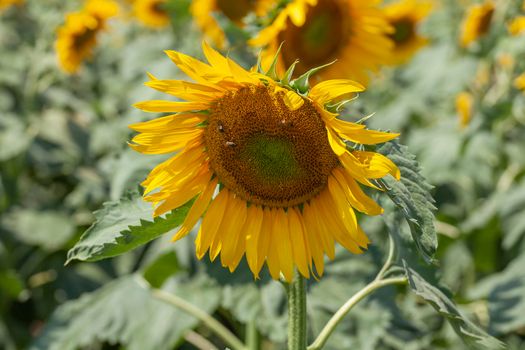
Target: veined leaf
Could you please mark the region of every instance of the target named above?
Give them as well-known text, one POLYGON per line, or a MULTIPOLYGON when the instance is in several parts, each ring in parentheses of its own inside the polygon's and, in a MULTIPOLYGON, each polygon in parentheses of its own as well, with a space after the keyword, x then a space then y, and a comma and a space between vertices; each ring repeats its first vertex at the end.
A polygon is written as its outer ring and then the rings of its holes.
MULTIPOLYGON (((30 350, 71 350, 93 346, 99 342, 124 345, 128 350, 157 349, 173 349, 187 330, 196 326, 198 322, 195 318, 154 298, 143 284, 140 277, 133 275, 120 278, 91 293, 85 294, 80 298, 63 304, 57 308, 30 350)), ((209 313, 213 313, 219 304, 220 294, 219 287, 208 278, 201 275, 196 278, 175 280, 169 287, 175 294, 209 313)))
POLYGON ((192 201, 162 217, 153 218, 153 209, 151 204, 144 202, 138 193, 129 193, 119 201, 105 203, 103 208, 95 213, 96 221, 81 237, 75 245, 68 253, 66 264, 73 260, 90 261, 95 261, 119 255, 145 244, 175 228, 182 223, 191 205, 192 201))
POLYGON ((505 344, 488 334, 461 314, 454 302, 447 297, 441 290, 429 283, 415 271, 411 268, 403 261, 405 271, 411 290, 426 301, 448 320, 455 331, 465 342, 469 346, 473 349, 485 349, 489 350, 500 349, 506 349, 505 344))
POLYGON ((423 176, 421 175, 419 166, 414 156, 408 152, 407 147, 394 141, 385 144, 378 149, 378 152, 388 156, 399 168, 401 173, 401 181, 396 181, 391 177, 387 177, 382 180, 386 187, 386 193, 399 209, 400 208, 410 228, 411 234, 418 251, 427 263, 432 263, 434 254, 437 248, 437 238, 434 226, 434 216, 433 211, 436 210, 433 199, 430 193, 432 186, 428 184, 423 176))
POLYGON ((489 329, 497 334, 506 334, 521 329, 525 326, 525 271, 522 266, 525 266, 525 254, 522 254, 516 258, 501 272, 489 276, 480 281, 468 296, 475 298, 484 298, 488 299, 488 306, 490 318, 489 329))

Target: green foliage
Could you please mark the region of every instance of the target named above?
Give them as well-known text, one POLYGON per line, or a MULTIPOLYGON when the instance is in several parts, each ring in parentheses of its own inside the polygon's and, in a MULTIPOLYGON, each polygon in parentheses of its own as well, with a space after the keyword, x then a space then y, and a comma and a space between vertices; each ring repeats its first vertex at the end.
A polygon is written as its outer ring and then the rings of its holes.
POLYGON ((50 211, 40 211, 19 209, 13 211, 4 217, 2 221, 6 229, 13 233, 21 241, 30 245, 36 245, 47 251, 54 251, 60 249, 66 242, 72 238, 75 228, 69 218, 60 212, 50 211))
POLYGON ((455 304, 440 290, 429 283, 414 270, 406 265, 404 261, 405 271, 412 291, 429 303, 442 315, 447 318, 454 329, 465 341, 472 349, 487 349, 489 350, 505 348, 504 344, 489 335, 462 315, 455 304))
MULTIPOLYGON (((187 330, 197 326, 197 320, 181 311, 168 306, 163 302, 153 298, 139 275, 129 275, 111 282, 95 292, 84 295, 78 299, 64 304, 57 308, 38 340, 30 349, 37 350, 68 350, 72 350, 98 343, 125 344, 127 349, 172 349, 181 339, 187 330)), ((178 278, 165 288, 192 303, 199 306, 204 311, 213 313, 219 303, 219 291, 216 286, 204 276, 192 279, 178 278)))
MULTIPOLYGON (((189 315, 151 298, 144 282, 173 293, 210 313, 242 339, 248 323, 255 323, 264 350, 285 348, 287 319, 285 291, 280 283, 271 281, 264 270, 256 282, 243 261, 233 275, 216 262, 194 258, 193 234, 173 245, 165 234, 181 223, 187 207, 153 220, 150 205, 128 191, 136 188, 150 170, 169 155, 143 156, 126 147, 132 133, 126 125, 152 117, 131 108, 136 101, 160 98, 160 94, 143 86, 146 71, 165 79, 187 79, 161 52, 171 48, 202 59, 201 37, 188 10, 191 0, 170 0, 168 4, 173 26, 151 31, 134 20, 113 19, 99 38, 92 60, 86 61, 77 75, 68 76, 58 70, 53 41, 66 13, 80 9, 82 1, 32 1, 0 11, 0 349, 75 349, 80 348, 193 349, 183 337, 189 329, 223 349, 223 344, 189 315), (64 266, 68 253, 76 262, 64 266)), ((350 296, 373 279, 386 257, 386 231, 395 238, 399 266, 404 259, 411 286, 388 287, 377 291, 357 305, 335 331, 324 349, 403 350, 465 350, 465 344, 457 332, 477 349, 501 346, 480 329, 486 329, 513 350, 525 348, 524 208, 525 200, 525 96, 512 86, 514 78, 525 71, 525 36, 509 36, 505 24, 523 13, 521 0, 499 2, 488 34, 468 48, 458 48, 457 39, 464 8, 459 1, 444 0, 419 29, 431 42, 403 66, 383 69, 359 98, 344 106, 353 120, 375 113, 368 122, 372 128, 401 132, 402 145, 392 142, 378 148, 400 167, 403 180, 384 179, 391 201, 380 195, 380 204, 386 209, 382 218, 360 216, 359 221, 373 242, 366 253, 355 257, 339 247, 335 259, 326 263, 326 275, 319 281, 308 281, 310 341, 350 296), (470 125, 460 128, 454 102, 457 92, 469 91, 475 100, 470 125), (439 260, 439 268, 419 261, 439 260)), ((256 53, 244 42, 269 18, 248 17, 241 29, 223 15, 214 14, 230 41, 227 53, 247 68, 255 62, 256 53)), ((303 91, 305 77, 288 76, 284 79, 303 91)), ((123 13, 129 10, 127 1, 120 1, 123 13)), ((390 273, 405 271, 397 265, 390 273)))
POLYGON ((431 187, 420 173, 419 166, 414 156, 407 151, 407 147, 403 146, 396 142, 389 142, 382 146, 378 151, 386 155, 399 167, 401 174, 401 181, 396 181, 392 177, 388 177, 383 180, 386 185, 386 193, 402 212, 410 228, 413 240, 419 252, 426 262, 431 263, 437 248, 437 238, 433 222, 434 218, 433 211, 436 210, 434 204, 435 202, 430 193, 431 187))
POLYGON ((104 208, 95 212, 96 222, 86 231, 75 245, 68 253, 67 264, 73 260, 90 261, 95 261, 119 255, 143 245, 177 227, 182 223, 192 202, 186 204, 163 217, 158 217, 152 220, 153 212, 151 203, 144 202, 138 193, 128 193, 123 199, 117 202, 109 202, 104 204, 104 208))
POLYGON ((522 329, 525 325, 525 273, 524 269, 525 259, 525 255, 522 254, 501 272, 487 277, 481 280, 473 291, 471 295, 480 298, 487 298, 490 317, 489 329, 496 334, 504 334, 522 329))

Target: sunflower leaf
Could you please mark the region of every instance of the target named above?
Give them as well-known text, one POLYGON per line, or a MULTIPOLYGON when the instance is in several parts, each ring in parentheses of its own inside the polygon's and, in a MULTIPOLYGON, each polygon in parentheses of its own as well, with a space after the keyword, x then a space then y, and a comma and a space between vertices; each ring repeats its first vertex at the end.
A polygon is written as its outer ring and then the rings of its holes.
POLYGON ((484 299, 488 301, 489 321, 489 330, 495 334, 499 335, 506 334, 517 331, 525 327, 525 271, 522 266, 525 266, 525 254, 523 253, 508 264, 503 271, 489 275, 478 282, 475 288, 470 291, 468 295, 469 298, 484 299))
POLYGON ((74 260, 89 261, 95 261, 119 255, 143 245, 177 227, 182 223, 191 205, 192 201, 164 216, 153 219, 153 209, 151 204, 144 202, 139 193, 129 193, 120 200, 105 203, 102 209, 95 212, 96 221, 80 238, 73 248, 68 252, 66 264, 74 260))
POLYGON ((378 152, 388 156, 398 167, 401 173, 401 180, 397 181, 391 177, 384 178, 381 182, 388 196, 393 202, 402 212, 410 228, 411 234, 418 251, 423 258, 428 263, 434 263, 433 256, 437 248, 437 237, 434 225, 434 218, 435 202, 430 193, 432 186, 428 184, 423 176, 421 175, 419 166, 414 155, 408 152, 407 147, 394 141, 385 144, 378 149, 378 152))
POLYGON ((506 345, 488 334, 465 317, 459 310, 452 300, 447 297, 441 290, 429 283, 413 269, 408 267, 407 263, 403 260, 404 269, 408 279, 409 285, 413 292, 423 299, 428 303, 449 321, 454 330, 462 339, 467 345, 473 349, 505 349, 506 345))
MULTIPOLYGON (((104 342, 111 344, 122 344, 121 348, 133 350, 146 349, 173 349, 188 330, 198 325, 198 320, 182 311, 154 298, 146 287, 143 279, 138 274, 119 278, 90 293, 86 293, 78 299, 65 302, 57 308, 30 349, 35 350, 69 350, 85 348, 93 348, 93 344, 104 342)), ((181 274, 179 277, 169 280, 166 286, 168 290, 208 313, 212 313, 218 307, 220 300, 220 288, 211 280, 203 275, 194 276, 190 279, 181 274)))

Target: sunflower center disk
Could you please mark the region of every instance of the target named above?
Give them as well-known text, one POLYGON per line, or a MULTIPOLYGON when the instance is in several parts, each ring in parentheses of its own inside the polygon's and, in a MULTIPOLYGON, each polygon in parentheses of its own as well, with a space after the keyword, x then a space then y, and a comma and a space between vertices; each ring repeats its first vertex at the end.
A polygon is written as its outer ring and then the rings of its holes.
POLYGON ((292 111, 283 103, 282 93, 274 94, 272 87, 258 86, 250 86, 226 95, 212 107, 208 126, 205 133, 205 140, 212 168, 222 183, 229 189, 249 202, 270 207, 286 207, 300 204, 315 196, 326 186, 328 177, 338 161, 328 142, 325 128, 320 116, 314 106, 306 100, 298 110, 292 111))
POLYGON ((217 6, 220 11, 229 19, 234 22, 239 22, 249 13, 253 6, 253 1, 247 0, 217 0, 217 6))
POLYGON ((393 22, 394 32, 389 37, 398 45, 404 44, 414 37, 415 33, 414 22, 409 19, 402 19, 394 23, 393 22))
POLYGON ((295 71, 299 74, 306 72, 310 68, 322 65, 330 62, 337 58, 339 50, 345 44, 349 31, 350 22, 348 18, 344 13, 349 11, 341 6, 338 1, 330 0, 321 2, 308 10, 304 26, 300 27, 294 26, 289 19, 286 29, 279 34, 278 42, 286 42, 282 49, 285 66, 291 65, 297 57, 301 57, 295 71))

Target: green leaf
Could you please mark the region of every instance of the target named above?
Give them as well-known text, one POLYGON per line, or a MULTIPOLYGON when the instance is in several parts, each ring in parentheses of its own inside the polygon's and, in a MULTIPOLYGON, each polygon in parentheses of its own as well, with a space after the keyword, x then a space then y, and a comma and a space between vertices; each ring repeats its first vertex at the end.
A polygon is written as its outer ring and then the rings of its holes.
POLYGON ((16 271, 10 269, 6 270, 0 271, 0 296, 6 295, 12 298, 17 298, 24 289, 24 285, 19 275, 16 271))
MULTIPOLYGON (((191 316, 152 297, 139 276, 132 275, 118 279, 91 293, 85 294, 80 298, 61 305, 55 311, 39 337, 30 349, 35 350, 70 350, 91 347, 100 342, 125 345, 126 349, 132 350, 153 349, 166 350, 173 349, 187 330, 195 327, 199 322, 191 316)), ((202 275, 192 279, 182 278, 173 281, 173 285, 167 287, 177 295, 211 314, 218 306, 220 293, 218 286, 202 275)))
POLYGON ((465 317, 459 310, 452 300, 447 297, 441 290, 429 283, 415 271, 411 268, 403 261, 406 275, 408 279, 409 285, 413 292, 422 298, 432 306, 442 315, 448 320, 455 331, 465 342, 469 346, 473 349, 485 349, 492 350, 505 348, 505 344, 488 334, 465 317))
POLYGON ((522 183, 514 185, 511 190, 502 197, 499 210, 504 234, 503 244, 502 244, 505 249, 510 249, 518 244, 525 234, 525 215, 523 215, 523 209, 525 206, 525 185, 522 181, 522 183))
POLYGON ((39 246, 47 251, 55 251, 63 247, 70 239, 75 231, 75 226, 71 219, 63 213, 56 211, 39 211, 28 209, 18 209, 11 212, 5 216, 2 222, 9 231, 13 233, 16 238, 27 244, 39 246))
POLYGON ((488 299, 488 306, 490 318, 489 329, 497 334, 504 334, 522 329, 525 325, 525 271, 523 267, 525 266, 525 254, 522 254, 512 261, 502 272, 491 275, 480 281, 468 296, 479 298, 484 298, 488 299))
POLYGON ((153 219, 153 209, 151 204, 144 202, 139 193, 130 193, 119 201, 105 203, 102 209, 94 213, 97 221, 84 233, 76 244, 68 253, 66 264, 73 260, 90 261, 95 261, 119 255, 143 245, 177 227, 182 223, 191 205, 191 201, 173 211, 165 216, 153 219))
POLYGON ((175 251, 170 251, 161 255, 147 267, 143 274, 144 278, 155 288, 160 288, 167 279, 171 276, 180 271, 180 266, 178 257, 175 251))
POLYGON ((14 157, 25 151, 29 146, 33 137, 25 128, 22 122, 15 115, 7 114, 2 112, 2 117, 0 120, 0 162, 14 157))
POLYGON ((409 226, 413 240, 420 254, 427 263, 432 263, 437 247, 437 237, 434 225, 434 216, 433 211, 436 210, 432 196, 429 192, 432 188, 421 174, 419 166, 414 156, 408 152, 407 147, 400 144, 394 141, 385 144, 378 149, 378 152, 388 156, 399 168, 401 173, 401 180, 397 181, 391 177, 387 177, 382 180, 386 187, 386 193, 398 208, 400 208, 409 226))

